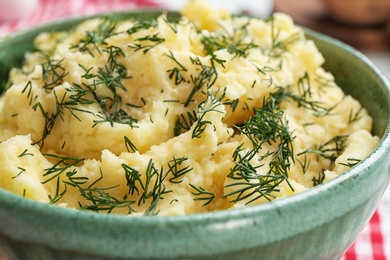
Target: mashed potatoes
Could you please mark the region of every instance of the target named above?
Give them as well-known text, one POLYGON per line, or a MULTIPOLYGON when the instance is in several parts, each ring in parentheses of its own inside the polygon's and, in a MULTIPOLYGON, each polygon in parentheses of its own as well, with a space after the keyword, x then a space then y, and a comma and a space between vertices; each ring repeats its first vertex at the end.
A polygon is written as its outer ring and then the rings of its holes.
POLYGON ((378 143, 378 139, 370 134, 372 119, 356 100, 346 94, 335 84, 333 76, 321 67, 324 59, 312 41, 305 39, 304 33, 287 15, 277 14, 266 20, 244 17, 233 17, 225 10, 215 10, 200 1, 190 1, 182 11, 183 17, 179 20, 168 18, 164 13, 156 19, 133 20, 114 22, 106 18, 89 20, 68 32, 41 33, 35 40, 36 51, 26 53, 23 66, 10 71, 10 84, 0 100, 0 187, 30 199, 76 209, 119 214, 179 215, 228 209, 263 203, 303 191, 338 176, 367 156, 378 143))

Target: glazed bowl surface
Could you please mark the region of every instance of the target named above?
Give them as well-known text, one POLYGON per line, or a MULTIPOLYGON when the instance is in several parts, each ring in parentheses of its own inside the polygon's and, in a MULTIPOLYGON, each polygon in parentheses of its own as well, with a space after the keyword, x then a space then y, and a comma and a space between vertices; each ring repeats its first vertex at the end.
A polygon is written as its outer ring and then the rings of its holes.
MULTIPOLYGON (((173 216, 133 217, 92 213, 62 208, 29 200, 0 189, 0 255, 11 259, 201 259, 339 259, 345 252, 367 223, 374 212, 388 184, 390 175, 390 83, 370 60, 356 50, 334 39, 306 29, 307 37, 314 40, 317 46, 326 59, 325 68, 333 73, 337 82, 344 91, 359 100, 374 119, 373 133, 381 138, 379 145, 367 158, 341 176, 309 190, 287 198, 280 199, 261 205, 232 210, 183 216, 173 216)), ((80 17, 63 20, 11 35, 0 41, 0 75, 2 87, 7 80, 9 69, 21 63, 24 53, 33 47, 33 40, 40 32, 58 30, 67 30, 92 17, 80 17)), ((162 12, 150 10, 105 14, 115 21, 133 17, 155 17, 162 12)))

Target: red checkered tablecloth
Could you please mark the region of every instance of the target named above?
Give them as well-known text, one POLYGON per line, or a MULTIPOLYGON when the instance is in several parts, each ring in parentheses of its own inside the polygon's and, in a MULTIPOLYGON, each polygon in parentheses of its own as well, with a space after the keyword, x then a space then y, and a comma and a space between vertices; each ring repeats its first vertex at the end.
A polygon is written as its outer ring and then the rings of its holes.
POLYGON ((387 256, 385 251, 384 234, 382 231, 383 229, 381 221, 381 211, 379 208, 374 214, 367 226, 365 227, 356 240, 344 255, 343 260, 386 260, 387 256))
MULTIPOLYGON (((15 19, 2 19, 0 10, 0 37, 16 31, 28 28, 39 24, 48 22, 65 17, 72 16, 94 14, 110 11, 128 10, 130 9, 159 7, 170 8, 176 8, 179 1, 165 0, 20 0, 16 1, 12 0, 16 5, 18 1, 22 4, 34 3, 30 6, 31 10, 26 10, 22 17, 15 19)), ((344 260, 376 260, 387 259, 386 246, 386 235, 390 235, 383 230, 390 230, 390 222, 388 229, 386 221, 384 225, 384 214, 380 207, 375 213, 366 227, 361 233, 354 243, 342 258, 344 260)), ((7 1, 11 2, 11 0, 0 0, 0 9, 2 8, 1 4, 7 1)), ((239 0, 233 0, 237 3, 246 3, 239 0)), ((242 10, 252 10, 244 6, 242 10)), ((233 2, 227 2, 230 4, 233 2)))

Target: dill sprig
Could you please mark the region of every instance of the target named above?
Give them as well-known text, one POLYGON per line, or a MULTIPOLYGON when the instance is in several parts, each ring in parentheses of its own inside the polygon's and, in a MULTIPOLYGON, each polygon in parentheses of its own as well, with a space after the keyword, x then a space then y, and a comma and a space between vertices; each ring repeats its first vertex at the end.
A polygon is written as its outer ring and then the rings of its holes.
POLYGON ((142 181, 141 174, 139 170, 126 164, 122 164, 123 170, 124 168, 127 185, 129 187, 128 194, 133 195, 135 194, 139 196, 138 202, 138 206, 146 204, 146 202, 149 202, 149 205, 143 214, 147 215, 154 215, 158 214, 157 208, 159 200, 163 199, 163 195, 167 193, 171 192, 171 190, 167 190, 164 181, 167 176, 169 172, 164 172, 163 167, 159 170, 156 168, 154 163, 152 159, 150 159, 146 168, 144 181, 142 181))
POLYGON ((155 168, 153 163, 150 159, 146 173, 146 183, 144 191, 141 197, 144 203, 151 197, 151 202, 149 207, 145 210, 144 215, 154 215, 158 214, 157 208, 159 200, 163 199, 164 194, 172 192, 172 190, 167 190, 163 180, 167 177, 168 173, 164 173, 162 166, 160 172, 155 168), (152 179, 154 175, 157 175, 154 181, 154 184, 151 183, 151 179, 152 179), (149 186, 153 186, 149 189, 148 188, 149 186))
POLYGON ((318 145, 316 145, 305 150, 297 154, 299 156, 304 154, 308 154, 310 153, 315 154, 331 161, 332 162, 334 162, 341 154, 344 151, 347 139, 348 139, 348 135, 338 135, 333 137, 327 141, 318 145))
POLYGON ((116 46, 110 46, 101 51, 108 53, 107 65, 98 68, 97 74, 90 73, 94 67, 86 68, 80 64, 80 67, 86 72, 81 77, 92 81, 92 83, 84 84, 84 87, 89 90, 94 99, 99 105, 102 110, 102 113, 95 114, 101 119, 94 120, 94 126, 101 123, 108 122, 112 127, 115 123, 126 124, 133 128, 138 126, 136 124, 138 120, 130 116, 126 111, 121 108, 122 102, 122 98, 119 91, 128 91, 122 81, 131 78, 128 74, 127 68, 119 62, 119 57, 126 57, 122 49, 116 46), (105 87, 109 89, 112 95, 110 96, 99 96, 96 90, 101 87, 105 87))
POLYGON ((208 66, 202 63, 199 57, 194 58, 190 57, 191 61, 193 65, 198 66, 200 67, 200 71, 198 75, 197 76, 191 75, 190 78, 193 87, 190 92, 185 102, 184 101, 184 106, 186 107, 194 100, 192 100, 195 94, 205 86, 207 90, 208 89, 213 86, 216 81, 218 77, 218 75, 213 59, 210 60, 212 66, 208 66))
POLYGON ((271 23, 271 41, 272 39, 271 48, 269 49, 263 49, 263 50, 269 57, 273 58, 277 58, 281 56, 288 51, 289 46, 300 40, 302 38, 302 34, 301 32, 297 32, 290 35, 287 38, 281 39, 281 30, 275 27, 274 17, 269 18, 271 19, 266 20, 271 23))
POLYGON ((80 185, 86 184, 89 179, 88 177, 82 176, 77 176, 77 171, 78 170, 74 169, 71 171, 66 172, 66 177, 69 179, 66 181, 64 181, 64 183, 74 187, 80 187, 80 185))
POLYGON ((10 178, 13 179, 14 179, 18 177, 23 173, 26 172, 26 169, 21 167, 17 167, 17 168, 19 171, 19 173, 12 177, 10 178))
POLYGON ((79 85, 74 83, 70 86, 66 88, 66 95, 68 95, 68 101, 67 101, 61 104, 64 106, 69 106, 86 105, 93 104, 94 102, 91 98, 91 91, 92 90, 83 88, 79 85))
POLYGON ((197 187, 191 184, 189 184, 192 189, 195 190, 191 193, 195 196, 194 201, 205 201, 203 205, 201 206, 206 206, 211 203, 214 199, 215 198, 215 194, 201 187, 197 187))
POLYGON ((192 138, 200 138, 202 134, 205 130, 208 124, 209 125, 213 123, 209 120, 205 120, 206 113, 207 114, 211 112, 215 112, 223 114, 224 112, 218 109, 222 104, 221 98, 222 99, 224 95, 219 95, 219 93, 218 92, 214 93, 208 92, 207 97, 205 101, 199 105, 198 110, 198 119, 195 123, 195 125, 192 134, 192 138))
POLYGON ((172 190, 168 190, 163 182, 168 178, 171 183, 176 184, 181 183, 183 176, 193 170, 188 162, 188 158, 184 157, 177 158, 173 157, 167 164, 168 168, 165 170, 163 165, 158 169, 155 165, 152 159, 150 159, 145 172, 141 172, 136 168, 124 163, 121 165, 125 173, 126 183, 128 187, 128 195, 134 196, 138 196, 137 206, 147 205, 147 209, 145 210, 144 215, 154 215, 158 214, 157 208, 159 201, 163 199, 165 194, 172 192, 172 190))
POLYGON ((192 171, 192 169, 189 164, 182 166, 183 165, 188 162, 188 158, 184 157, 177 158, 173 157, 173 159, 168 162, 168 169, 167 174, 172 177, 168 178, 171 183, 175 183, 177 184, 182 182, 182 177, 186 174, 192 171))
POLYGON ((163 17, 163 20, 175 34, 176 33, 178 32, 178 28, 177 26, 180 22, 181 21, 180 17, 174 18, 176 17, 163 17))
POLYGON ((360 120, 362 117, 361 113, 363 109, 363 107, 360 107, 355 113, 353 109, 351 109, 348 119, 348 124, 352 124, 360 120))
POLYGON ((108 123, 113 127, 115 123, 127 125, 131 127, 132 128, 138 128, 137 124, 138 120, 134 118, 125 111, 122 109, 118 109, 113 112, 101 114, 101 113, 95 114, 101 119, 97 119, 93 120, 94 123, 92 127, 94 127, 99 124, 102 123, 108 123))
POLYGON ((187 82, 187 80, 183 75, 182 73, 188 71, 187 68, 182 65, 176 58, 172 52, 173 51, 169 51, 169 55, 167 54, 164 55, 166 56, 175 62, 178 66, 179 67, 174 67, 174 68, 167 71, 169 74, 169 79, 174 79, 175 84, 176 86, 183 82, 187 82))
POLYGON ((71 46, 71 48, 77 48, 82 52, 87 52, 92 56, 94 57, 94 53, 95 49, 100 55, 101 53, 100 45, 107 45, 106 39, 114 35, 115 35, 115 29, 117 25, 117 24, 112 22, 108 17, 104 17, 100 22, 96 29, 96 30, 91 31, 87 31, 86 34, 85 38, 81 39, 77 45, 71 46))
MULTIPOLYGON (((47 111, 39 101, 36 101, 38 97, 34 95, 31 81, 28 82, 21 93, 27 92, 27 96, 30 105, 34 111, 40 111, 45 121, 41 138, 33 142, 42 148, 46 139, 51 133, 59 117, 64 121, 64 110, 68 110, 77 120, 81 121, 77 112, 92 113, 100 118, 94 120, 94 126, 100 123, 107 122, 112 126, 116 123, 126 124, 132 127, 136 127, 137 120, 126 113, 126 111, 120 108, 122 100, 118 90, 127 91, 122 81, 131 77, 127 75, 127 69, 119 62, 119 58, 124 56, 123 50, 115 46, 109 46, 102 51, 108 53, 107 65, 98 69, 98 74, 91 74, 92 67, 88 69, 80 65, 84 69, 85 73, 82 78, 92 80, 93 83, 80 85, 74 84, 67 88, 65 93, 61 98, 54 92, 56 103, 55 111, 51 112, 47 111), (83 106, 96 103, 102 108, 102 113, 95 114, 81 107, 83 106), (100 87, 107 87, 111 92, 113 96, 99 96, 96 90, 100 87)), ((63 60, 53 61, 47 56, 47 63, 43 64, 43 78, 45 82, 44 89, 51 90, 58 85, 63 83, 63 79, 68 73, 60 66, 63 60)))
POLYGON ((32 106, 33 105, 33 101, 37 99, 39 97, 36 95, 34 95, 33 90, 32 82, 29 80, 23 89, 21 93, 24 94, 27 90, 27 97, 29 100, 29 106, 32 106))
POLYGON ((250 20, 242 26, 233 28, 232 32, 222 26, 220 31, 210 33, 210 34, 202 36, 201 41, 205 49, 207 54, 211 56, 215 61, 223 66, 223 63, 227 61, 220 59, 216 56, 215 51, 226 49, 230 54, 234 54, 233 59, 237 57, 247 57, 249 49, 257 48, 258 46, 252 42, 248 42, 247 38, 249 34, 247 28, 250 23, 250 20))
POLYGON ((39 140, 34 140, 33 144, 37 144, 41 150, 44 146, 45 139, 50 135, 54 127, 57 120, 57 118, 61 117, 62 113, 62 107, 56 97, 56 110, 54 113, 50 113, 45 110, 41 102, 36 102, 31 108, 35 111, 39 110, 41 113, 45 121, 44 124, 43 128, 42 135, 39 140))
POLYGON ((313 187, 317 186, 323 183, 325 179, 325 177, 326 177, 324 172, 319 172, 317 177, 313 176, 312 180, 313 184, 313 187))
POLYGON ((28 150, 29 149, 25 149, 22 153, 18 155, 19 159, 20 157, 29 156, 34 156, 34 154, 33 153, 29 153, 28 150))
POLYGON ((305 174, 308 170, 311 162, 312 161, 308 159, 306 154, 305 154, 303 162, 302 160, 301 160, 297 157, 295 158, 298 162, 301 167, 303 174, 305 174))
POLYGON ((55 179, 56 179, 56 190, 54 195, 49 195, 49 203, 53 204, 59 202, 66 194, 69 186, 77 188, 82 198, 84 198, 85 202, 78 202, 79 208, 81 210, 87 210, 97 212, 104 212, 111 213, 114 209, 121 208, 127 208, 128 210, 127 214, 131 214, 135 210, 131 206, 136 202, 131 200, 127 200, 127 195, 123 196, 123 199, 119 199, 110 194, 110 190, 114 189, 119 185, 108 187, 96 187, 96 184, 100 182, 103 178, 103 174, 100 168, 100 177, 87 186, 85 186, 90 179, 85 176, 78 176, 76 166, 85 160, 81 158, 75 158, 60 156, 52 154, 46 154, 44 155, 52 160, 57 160, 52 167, 45 169, 45 173, 44 176, 50 176, 42 183, 46 183, 55 179), (63 188, 61 188, 61 184, 63 184, 63 188))
POLYGON ((101 188, 92 187, 80 189, 81 195, 91 204, 83 204, 79 201, 79 206, 81 210, 87 210, 97 212, 103 211, 104 212, 111 213, 114 209, 123 208, 127 208, 127 214, 131 214, 134 210, 132 206, 136 202, 130 201, 125 197, 123 199, 119 199, 111 195, 109 191, 117 187, 116 185, 111 187, 101 188))
POLYGON ((61 192, 61 181, 60 177, 57 177, 56 186, 56 190, 54 195, 53 197, 50 193, 48 196, 49 200, 49 204, 54 204, 61 200, 63 196, 67 193, 67 187, 65 183, 64 188, 61 192))
POLYGON ((136 152, 138 150, 132 141, 126 136, 124 136, 125 146, 127 151, 130 152, 136 152))
POLYGON ((137 51, 142 50, 143 54, 145 54, 150 50, 160 44, 165 41, 165 39, 158 36, 159 33, 154 33, 156 34, 148 35, 134 39, 134 41, 132 44, 127 45, 135 51, 137 51))
POLYGON ((150 29, 148 28, 156 27, 157 25, 157 20, 155 19, 142 19, 138 20, 133 24, 131 28, 127 30, 127 33, 131 35, 145 29, 150 29))
POLYGON ((280 60, 278 65, 274 67, 272 67, 268 65, 263 65, 260 69, 260 67, 254 64, 255 68, 256 66, 257 71, 264 75, 266 75, 271 72, 277 72, 281 70, 282 68, 283 60, 280 60))
POLYGON ((309 74, 306 71, 305 74, 301 77, 299 78, 297 83, 298 87, 298 92, 303 100, 307 100, 308 98, 312 98, 311 86, 309 74))
POLYGON ((114 209, 121 208, 127 208, 127 214, 131 214, 135 211, 132 206, 136 202, 132 200, 128 200, 127 195, 123 195, 123 199, 119 199, 115 197, 110 194, 110 190, 114 189, 119 186, 117 185, 109 187, 104 187, 100 188, 94 186, 98 183, 103 179, 103 174, 100 168, 100 177, 88 186, 86 187, 81 187, 84 181, 82 178, 80 182, 74 182, 74 179, 68 179, 73 181, 71 184, 78 188, 81 195, 86 201, 84 205, 79 201, 78 203, 81 210, 87 210, 97 212, 104 212, 111 213, 114 209))
POLYGON ((194 111, 190 111, 183 114, 178 115, 175 122, 174 132, 174 136, 177 136, 179 135, 184 131, 182 130, 186 131, 190 130, 191 127, 198 119, 197 111, 193 110, 194 111))
POLYGON ((89 105, 95 102, 89 98, 91 91, 87 89, 83 89, 79 84, 74 84, 66 88, 66 92, 60 102, 57 96, 55 93, 56 99, 56 104, 61 108, 58 110, 60 118, 64 121, 63 114, 63 110, 65 109, 69 111, 78 121, 82 121, 77 112, 85 113, 90 114, 94 114, 93 112, 87 109, 83 108, 83 106, 89 105), (65 100, 67 94, 68 98, 65 100))
POLYGON ((233 159, 234 165, 227 176, 235 181, 224 188, 235 188, 235 190, 223 195, 224 198, 233 197, 231 201, 235 203, 253 196, 246 204, 249 204, 263 197, 270 201, 275 197, 273 193, 278 191, 279 184, 284 181, 288 181, 288 171, 292 162, 294 163, 293 136, 288 127, 288 123, 284 117, 284 113, 278 106, 279 102, 273 93, 268 98, 264 100, 262 108, 255 108, 253 116, 241 126, 237 126, 237 129, 251 141, 253 147, 249 151, 245 152, 242 144, 236 148, 233 154, 233 159), (264 144, 276 145, 276 151, 268 151, 261 155, 261 151, 264 144), (269 159, 267 172, 263 174, 258 171, 263 167, 265 158, 269 159), (255 160, 257 155, 260 159, 255 160))
MULTIPOLYGON (((114 101, 109 105, 115 104, 115 101, 121 102, 121 98, 117 90, 118 89, 125 91, 127 90, 125 86, 123 85, 122 80, 130 78, 131 77, 127 75, 128 72, 125 66, 121 64, 116 64, 116 66, 112 67, 108 67, 106 66, 98 68, 98 71, 97 76, 96 74, 94 78, 95 78, 94 82, 90 85, 88 86, 92 86, 97 87, 97 86, 102 84, 106 86, 112 93, 114 98, 110 98, 114 101)), ((108 104, 103 104, 106 105, 108 104)))
POLYGON ((117 70, 117 66, 124 66, 119 63, 118 58, 123 57, 125 57, 125 54, 121 48, 113 45, 103 49, 103 53, 104 52, 108 53, 109 57, 108 57, 107 61, 109 65, 107 70, 110 71, 115 71, 116 68, 117 70))
POLYGON ((54 112, 50 112, 45 110, 43 106, 40 102, 36 102, 31 108, 35 111, 39 109, 45 121, 42 134, 39 140, 34 141, 34 144, 38 144, 42 150, 44 146, 45 139, 50 135, 56 123, 59 118, 64 121, 64 110, 68 110, 77 120, 82 121, 79 117, 76 112, 93 113, 86 109, 79 107, 79 105, 86 105, 91 104, 91 101, 83 98, 84 95, 89 94, 81 89, 76 85, 69 87, 62 97, 58 97, 55 91, 53 91, 53 96, 54 94, 56 104, 54 112), (69 98, 70 99, 66 99, 66 95, 70 93, 69 98))
POLYGON ((48 56, 45 56, 45 62, 41 64, 42 68, 42 78, 45 84, 41 87, 46 90, 46 91, 51 90, 57 86, 63 84, 64 80, 64 79, 68 74, 64 68, 62 67, 62 63, 65 59, 56 60, 52 59, 48 56))
MULTIPOLYGON (((235 181, 224 186, 227 188, 234 188, 234 190, 222 195, 222 198, 233 198, 229 200, 234 203, 241 201, 254 196, 251 200, 248 201, 244 204, 249 204, 263 197, 269 200, 271 200, 276 197, 272 194, 279 191, 278 187, 280 183, 287 179, 283 173, 273 173, 269 172, 265 174, 258 173, 258 169, 262 167, 265 164, 255 164, 251 162, 257 153, 257 149, 250 150, 242 155, 244 149, 241 144, 233 153, 233 159, 234 165, 227 177, 235 181)), ((270 157, 270 154, 266 155, 270 157)), ((264 159, 267 156, 263 156, 264 159)))
POLYGON ((227 99, 223 101, 223 104, 227 106, 230 106, 232 110, 233 113, 237 108, 239 104, 239 99, 229 100, 231 99, 227 99))
POLYGON ((313 79, 316 83, 318 87, 318 92, 319 94, 324 93, 326 93, 327 89, 334 86, 334 80, 333 82, 332 78, 326 77, 318 73, 314 72, 314 77, 313 79))
POLYGON ((42 176, 47 178, 42 182, 44 184, 56 178, 61 176, 64 172, 66 174, 73 171, 75 166, 79 165, 81 163, 86 159, 83 158, 69 157, 52 154, 44 153, 43 155, 50 160, 56 160, 56 162, 49 168, 44 169, 44 173, 45 172, 42 176))
POLYGON ((255 149, 261 149, 264 143, 271 144, 278 143, 278 148, 275 154, 282 160, 287 159, 292 157, 293 151, 293 146, 292 144, 293 138, 290 132, 289 133, 288 125, 284 117, 283 111, 279 110, 268 110, 263 108, 263 109, 254 108, 255 114, 241 127, 237 127, 240 131, 250 139, 255 149))
POLYGON ((139 196, 139 191, 137 183, 138 184, 144 188, 144 186, 141 179, 141 175, 138 170, 126 164, 122 164, 122 168, 124 169, 125 173, 126 180, 127 182, 127 186, 129 187, 128 194, 133 195, 135 194, 135 191, 139 196))
MULTIPOLYGON (((311 100, 311 92, 309 88, 305 89, 301 86, 300 88, 301 93, 294 93, 292 90, 292 86, 288 86, 285 88, 276 86, 276 90, 272 93, 271 97, 278 106, 284 100, 289 102, 294 101, 299 107, 303 107, 307 110, 312 111, 312 114, 317 117, 323 117, 329 115, 331 112, 338 104, 335 105, 329 108, 324 105, 322 101, 311 100)), ((301 85, 303 83, 298 83, 301 85)), ((298 81, 301 82, 303 81, 298 81)))
POLYGON ((361 159, 353 158, 347 158, 347 162, 345 163, 340 163, 340 165, 343 165, 351 168, 355 166, 356 165, 361 162, 361 159))
MULTIPOLYGON (((119 62, 119 58, 124 57, 124 52, 119 48, 115 46, 110 46, 100 51, 108 53, 107 64, 103 67, 98 68, 97 74, 90 73, 93 68, 86 68, 81 65, 79 66, 84 69, 85 73, 82 78, 92 80, 92 83, 79 85, 75 83, 66 88, 66 92, 60 97, 54 92, 56 103, 55 111, 47 111, 44 107, 38 100, 38 96, 34 95, 33 90, 32 81, 28 82, 21 93, 26 93, 29 100, 29 104, 34 111, 40 111, 44 119, 43 131, 40 139, 34 141, 34 144, 38 144, 43 149, 45 140, 51 133, 59 118, 64 120, 64 111, 68 110, 78 121, 82 121, 78 114, 79 112, 95 114, 99 119, 94 120, 94 126, 103 122, 109 122, 112 126, 116 123, 126 124, 132 127, 136 127, 137 120, 129 115, 125 110, 121 109, 121 97, 118 90, 128 91, 121 80, 130 78, 126 68, 119 62), (94 113, 82 107, 88 105, 96 103, 102 108, 102 113, 94 113), (108 96, 99 96, 97 90, 101 87, 106 87, 111 91, 112 95, 108 96)), ((47 62, 42 64, 43 69, 43 73, 42 77, 45 82, 43 88, 47 90, 53 90, 57 85, 62 84, 67 73, 61 65, 63 60, 53 60, 47 55, 47 62)))

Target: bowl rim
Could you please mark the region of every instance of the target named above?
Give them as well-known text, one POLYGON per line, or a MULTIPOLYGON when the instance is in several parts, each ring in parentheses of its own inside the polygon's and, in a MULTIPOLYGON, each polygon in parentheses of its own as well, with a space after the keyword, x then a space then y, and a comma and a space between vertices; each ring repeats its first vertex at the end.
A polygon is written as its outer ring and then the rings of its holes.
MULTIPOLYGON (((120 224, 127 225, 132 222, 136 224, 152 224, 156 225, 162 223, 167 222, 171 225, 182 225, 183 222, 211 222, 216 223, 229 220, 233 217, 238 217, 243 218, 264 212, 293 205, 302 201, 309 197, 315 197, 327 190, 331 190, 353 177, 361 175, 378 161, 390 155, 390 116, 387 120, 387 126, 376 148, 363 160, 359 164, 342 174, 327 182, 294 195, 278 199, 262 204, 233 209, 209 212, 189 214, 180 216, 162 216, 164 215, 135 217, 131 215, 107 214, 60 207, 55 205, 46 204, 19 196, 8 191, 0 188, 0 201, 7 201, 14 205, 14 207, 22 209, 34 209, 34 212, 44 215, 49 213, 64 220, 77 218, 81 221, 88 220, 92 217, 96 220, 108 224, 113 221, 120 224)), ((0 44, 27 34, 59 27, 65 22, 78 24, 88 19, 105 16, 112 17, 131 14, 139 14, 150 13, 161 14, 165 12, 160 9, 148 9, 150 8, 115 12, 108 12, 92 15, 79 16, 63 18, 12 33, 0 39, 0 44)), ((339 40, 307 28, 303 28, 306 34, 341 48, 350 55, 364 63, 373 73, 377 75, 381 83, 385 88, 387 98, 390 103, 390 82, 386 77, 372 61, 361 52, 339 40)), ((72 26, 66 25, 65 28, 71 28, 72 26)), ((178 12, 172 11, 169 14, 178 12)))

